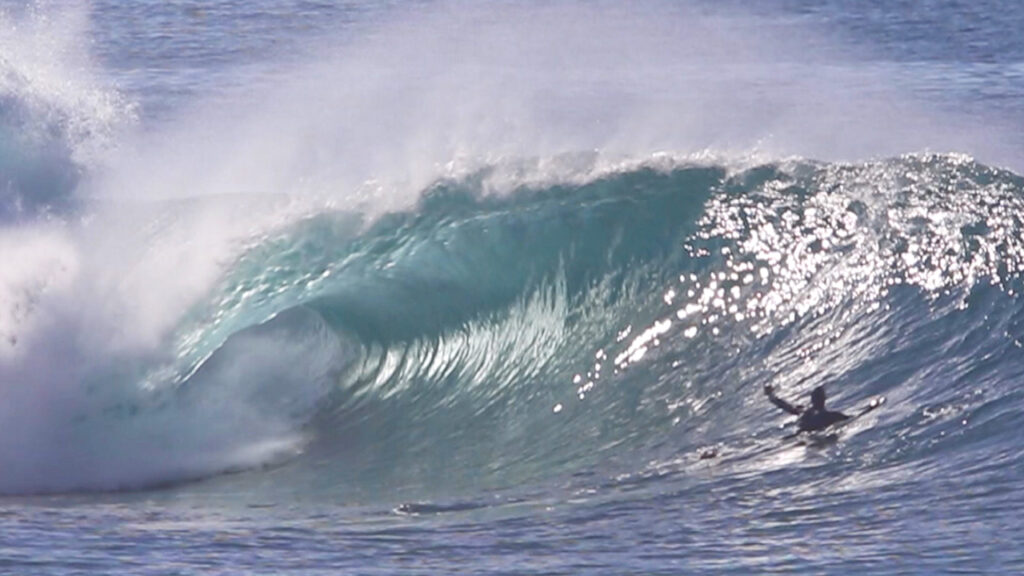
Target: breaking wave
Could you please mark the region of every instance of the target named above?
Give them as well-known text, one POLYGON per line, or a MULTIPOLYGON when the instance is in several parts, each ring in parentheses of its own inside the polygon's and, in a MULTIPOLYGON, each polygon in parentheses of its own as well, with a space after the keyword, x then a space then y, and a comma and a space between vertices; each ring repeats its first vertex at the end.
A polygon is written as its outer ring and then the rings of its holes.
MULTIPOLYGON (((209 291, 182 314, 156 352, 103 349, 101 358, 73 347, 83 364, 48 376, 77 379, 74 385, 38 390, 47 375, 24 370, 34 341, 9 333, 5 342, 6 423, 48 407, 43 431, 33 422, 21 422, 36 438, 3 443, 4 492, 140 487, 288 461, 330 487, 387 483, 506 484, 615 461, 628 468, 716 447, 724 455, 749 458, 747 439, 772 432, 758 390, 767 382, 794 396, 825 383, 840 406, 884 393, 892 400, 872 438, 893 448, 884 459, 929 458, 932 443, 1008 442, 1019 419, 1022 321, 1019 305, 1024 180, 960 156, 922 155, 858 164, 839 164, 794 160, 740 167, 715 162, 659 159, 558 182, 528 182, 497 194, 488 183, 508 167, 496 166, 429 186, 415 207, 370 221, 343 211, 320 211, 254 238, 209 291)), ((50 298, 42 289, 18 310, 50 298)), ((69 330, 54 323, 39 331, 69 330)))

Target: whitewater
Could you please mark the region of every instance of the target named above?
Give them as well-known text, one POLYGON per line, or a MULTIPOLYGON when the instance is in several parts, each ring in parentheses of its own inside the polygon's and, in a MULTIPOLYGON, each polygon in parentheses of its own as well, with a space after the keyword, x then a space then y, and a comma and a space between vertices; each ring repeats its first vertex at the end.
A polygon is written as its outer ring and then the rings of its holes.
POLYGON ((0 6, 0 574, 366 574, 1013 573, 1024 571, 1024 454, 1018 429, 1024 424, 1024 184, 1020 124, 1024 119, 1024 9, 1008 3, 752 2, 611 3, 294 1, 138 3, 98 0, 87 3, 41 2, 0 6), (874 398, 886 401, 823 445, 786 439, 796 424, 762 395, 766 384, 794 403, 824 385, 831 408, 854 414, 874 398))

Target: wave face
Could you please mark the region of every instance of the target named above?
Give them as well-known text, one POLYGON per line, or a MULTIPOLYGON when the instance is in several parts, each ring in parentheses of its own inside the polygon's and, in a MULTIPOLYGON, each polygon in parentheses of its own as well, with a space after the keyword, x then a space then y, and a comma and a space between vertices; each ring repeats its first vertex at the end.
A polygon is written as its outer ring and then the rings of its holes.
POLYGON ((311 314, 310 321, 358 344, 361 360, 345 370, 342 386, 322 401, 309 423, 319 476, 341 484, 409 486, 510 485, 601 465, 629 470, 719 445, 726 456, 770 467, 747 440, 775 429, 759 389, 768 382, 794 398, 827 384, 837 406, 851 406, 882 393, 892 401, 875 432, 885 463, 941 463, 973 441, 1008 448, 1021 398, 1013 376, 1020 373, 1021 317, 1017 300, 1020 291, 1022 179, 957 156, 911 156, 872 163, 842 165, 795 161, 734 169, 718 164, 624 167, 579 183, 522 187, 500 197, 486 195, 486 173, 432 186, 414 211, 390 216, 350 239, 338 216, 319 215, 246 255, 226 291, 276 295, 244 305, 311 314))
MULTIPOLYGON (((569 477, 584 470, 689 469, 691 458, 712 449, 734 474, 763 473, 783 464, 769 448, 781 421, 759 394, 764 383, 795 399, 824 384, 835 408, 852 409, 873 395, 887 395, 889 404, 853 435, 877 456, 863 464, 868 471, 900 466, 926 471, 979 462, 962 456, 970 449, 1000 461, 1020 459, 1013 432, 1020 425, 1023 319, 1019 302, 1024 261, 1024 179, 960 156, 922 155, 849 165, 795 160, 744 166, 718 162, 661 159, 603 169, 588 176, 546 181, 523 177, 496 193, 494 181, 508 182, 515 166, 497 165, 430 185, 414 207, 373 219, 351 212, 321 210, 252 237, 212 286, 185 308, 153 348, 89 348, 60 337, 83 333, 81 316, 58 313, 56 279, 10 304, 0 373, 5 379, 5 441, 0 447, 3 492, 140 488, 279 463, 291 489, 411 495, 472 491, 569 477), (56 368, 55 353, 70 359, 75 368, 56 368)), ((57 239, 27 235, 19 241, 59 263, 36 278, 74 276, 58 255, 81 237, 74 230, 57 239)))

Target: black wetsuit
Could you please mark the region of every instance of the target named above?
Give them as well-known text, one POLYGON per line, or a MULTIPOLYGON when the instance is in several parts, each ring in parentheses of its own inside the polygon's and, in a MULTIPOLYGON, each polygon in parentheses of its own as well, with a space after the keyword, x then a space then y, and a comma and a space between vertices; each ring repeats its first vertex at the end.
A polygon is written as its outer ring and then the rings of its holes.
POLYGON ((811 431, 818 431, 849 418, 850 417, 840 412, 827 410, 824 406, 812 406, 806 409, 800 406, 795 406, 777 397, 772 392, 768 392, 768 398, 773 404, 783 410, 791 414, 799 416, 798 423, 798 428, 800 432, 811 431))

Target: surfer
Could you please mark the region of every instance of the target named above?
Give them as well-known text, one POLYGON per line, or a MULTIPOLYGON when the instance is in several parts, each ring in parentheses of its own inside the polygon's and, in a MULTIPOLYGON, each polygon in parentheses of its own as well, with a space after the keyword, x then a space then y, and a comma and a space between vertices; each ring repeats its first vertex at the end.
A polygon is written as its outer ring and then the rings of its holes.
POLYGON ((810 432, 822 430, 832 425, 851 418, 845 414, 835 411, 831 411, 825 408, 826 393, 823 386, 819 386, 813 389, 811 395, 811 405, 808 409, 798 405, 793 405, 775 395, 773 386, 769 384, 764 384, 764 391, 770 401, 776 406, 786 412, 798 416, 798 432, 810 432))

